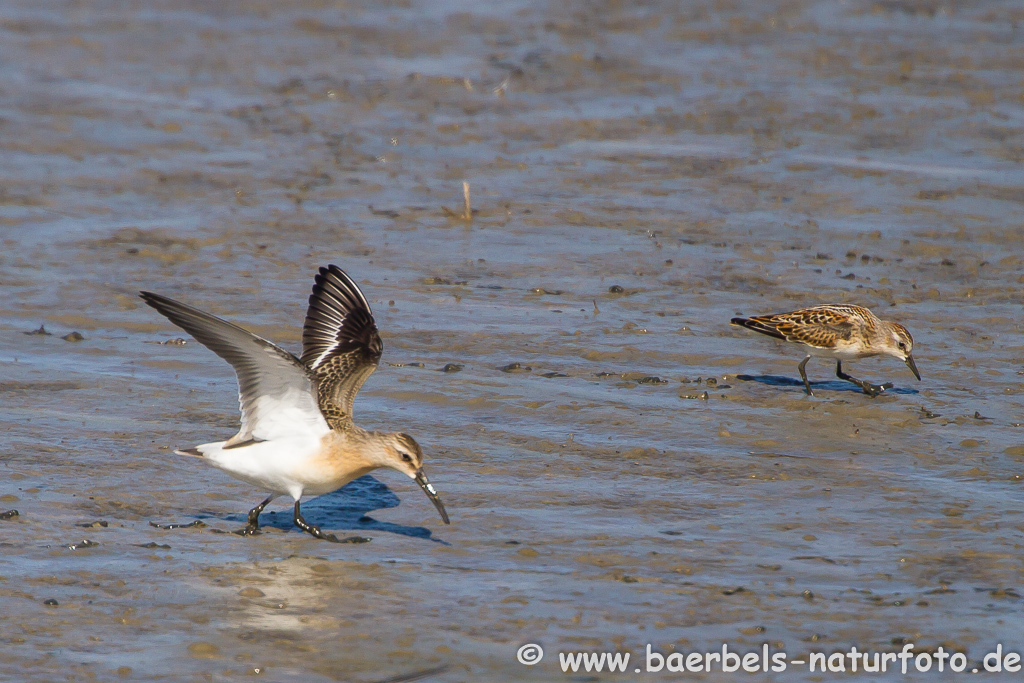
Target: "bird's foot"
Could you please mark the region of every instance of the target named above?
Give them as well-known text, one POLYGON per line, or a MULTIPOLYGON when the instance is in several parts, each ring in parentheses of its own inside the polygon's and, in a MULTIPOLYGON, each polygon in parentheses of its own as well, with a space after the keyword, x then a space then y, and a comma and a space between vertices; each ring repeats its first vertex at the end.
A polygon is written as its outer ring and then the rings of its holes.
POLYGON ((861 386, 865 394, 873 398, 878 396, 886 390, 894 387, 893 382, 887 382, 880 385, 877 385, 864 381, 861 386))
POLYGON ((323 532, 318 526, 310 526, 307 532, 319 539, 334 543, 365 543, 371 541, 369 537, 353 536, 340 539, 335 534, 323 532))
POLYGON ((258 525, 248 524, 243 528, 235 531, 231 533, 241 536, 252 536, 261 534, 260 527, 258 525))
POLYGON ((302 530, 316 538, 334 543, 352 543, 356 544, 369 542, 373 539, 367 537, 353 536, 340 539, 334 534, 324 532, 317 526, 306 523, 302 520, 296 520, 296 525, 300 527, 302 530))

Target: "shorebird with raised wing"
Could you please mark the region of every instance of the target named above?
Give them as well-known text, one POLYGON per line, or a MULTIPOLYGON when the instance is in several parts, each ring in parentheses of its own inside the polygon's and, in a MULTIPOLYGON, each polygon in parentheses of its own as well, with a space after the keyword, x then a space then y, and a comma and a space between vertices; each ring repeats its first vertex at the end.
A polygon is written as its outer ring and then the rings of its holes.
POLYGON ((254 534, 259 528, 259 515, 272 500, 285 494, 294 500, 294 524, 317 538, 338 542, 337 537, 307 523, 300 513, 301 496, 326 494, 377 468, 386 467, 406 474, 416 482, 433 503, 446 525, 450 523, 444 506, 423 470, 423 451, 410 435, 366 430, 353 423, 352 408, 356 393, 377 367, 384 349, 369 304, 353 280, 334 264, 318 269, 303 329, 301 358, 238 326, 190 306, 151 292, 140 292, 143 300, 231 365, 237 375, 242 428, 230 439, 176 451, 180 454, 199 457, 236 478, 269 492, 268 498, 248 512, 248 523, 241 533, 254 534))
POLYGON ((878 385, 857 379, 843 372, 841 362, 879 355, 887 355, 903 360, 919 381, 921 377, 911 354, 914 342, 910 332, 898 323, 880 320, 868 309, 854 305, 837 304, 815 306, 790 312, 770 315, 732 318, 731 323, 784 341, 802 344, 808 347, 807 355, 798 367, 808 396, 813 394, 804 368, 812 356, 836 359, 836 376, 855 384, 873 398, 894 385, 890 383, 878 385))

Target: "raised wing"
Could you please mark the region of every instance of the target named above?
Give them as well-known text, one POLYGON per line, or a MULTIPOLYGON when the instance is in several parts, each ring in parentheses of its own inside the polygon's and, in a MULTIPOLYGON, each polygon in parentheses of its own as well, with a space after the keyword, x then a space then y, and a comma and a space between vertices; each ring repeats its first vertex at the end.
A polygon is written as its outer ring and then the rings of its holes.
POLYGON ((351 421, 353 401, 361 386, 377 367, 383 350, 383 346, 368 303, 354 281, 335 265, 319 268, 310 298, 302 336, 303 344, 302 362, 316 378, 321 409, 335 427, 335 421, 351 421))
POLYGON ((237 376, 242 417, 240 432, 230 440, 230 444, 238 444, 252 439, 260 441, 300 435, 322 435, 330 429, 319 409, 313 380, 298 358, 270 342, 220 318, 163 296, 144 291, 139 294, 144 301, 194 337, 198 341, 232 365, 237 376))

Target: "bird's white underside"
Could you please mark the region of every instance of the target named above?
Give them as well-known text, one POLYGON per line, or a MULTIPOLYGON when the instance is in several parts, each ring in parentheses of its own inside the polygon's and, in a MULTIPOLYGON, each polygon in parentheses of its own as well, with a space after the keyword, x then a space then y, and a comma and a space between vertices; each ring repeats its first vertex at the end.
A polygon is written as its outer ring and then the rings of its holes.
POLYGON ((878 355, 878 352, 865 353, 862 346, 855 343, 845 343, 841 342, 834 348, 829 348, 817 347, 803 344, 808 354, 815 357, 826 358, 846 361, 850 361, 872 356, 878 355))
POLYGON ((211 464, 233 476, 258 488, 280 495, 288 495, 297 501, 305 494, 316 494, 334 490, 333 482, 320 481, 316 476, 316 468, 305 467, 304 464, 316 459, 319 455, 322 447, 321 440, 311 435, 280 438, 256 443, 242 447, 223 449, 225 442, 217 442, 200 445, 196 447, 211 464))
POLYGON ((323 489, 325 485, 334 485, 330 479, 316 476, 316 468, 308 468, 304 464, 317 458, 323 449, 322 438, 331 431, 319 408, 311 387, 307 388, 288 387, 278 395, 261 395, 251 402, 250 410, 243 415, 243 426, 239 433, 243 439, 254 438, 257 443, 235 448, 224 448, 224 441, 200 445, 196 447, 211 464, 239 479, 274 493, 291 496, 297 501, 305 493, 322 493, 338 487, 323 489))

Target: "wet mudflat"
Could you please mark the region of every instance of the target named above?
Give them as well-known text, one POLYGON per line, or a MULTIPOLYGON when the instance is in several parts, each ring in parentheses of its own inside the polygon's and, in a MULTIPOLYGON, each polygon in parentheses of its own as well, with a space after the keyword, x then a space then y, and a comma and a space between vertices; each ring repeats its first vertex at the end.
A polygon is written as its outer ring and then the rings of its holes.
MULTIPOLYGON (((564 680, 557 651, 691 651, 770 648, 790 653, 938 648, 966 652, 973 667, 994 647, 1023 651, 1020 583, 1024 512, 1023 298, 1024 148, 1024 14, 1010 3, 967 7, 935 2, 556 4, 552 3, 230 3, 145 3, 118 8, 6 1, 0 8, 0 513, 0 568, 0 677, 7 680, 233 680, 372 681, 447 666, 429 681, 564 680), (385 342, 384 362, 355 403, 360 424, 414 434, 454 522, 446 528, 415 484, 386 471, 303 505, 306 518, 337 534, 373 537, 362 545, 322 544, 292 528, 288 506, 270 506, 261 536, 233 536, 262 494, 172 450, 229 436, 237 426, 236 388, 228 365, 175 329, 135 297, 142 287, 187 301, 296 350, 312 273, 331 261, 351 272, 371 302, 385 342), (808 363, 816 397, 804 397, 796 368, 801 352, 728 325, 728 318, 829 302, 860 303, 912 330, 922 383, 894 359, 851 363, 852 375, 896 386, 875 400, 836 378, 830 362, 808 363), (529 669, 514 658, 522 643, 543 644, 547 658, 529 669), (473 214, 465 218, 461 183, 470 182, 473 214)), ((810 678, 794 667, 773 680, 810 678)))

